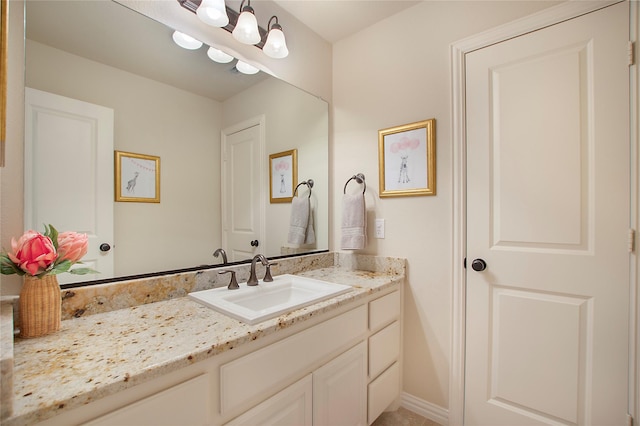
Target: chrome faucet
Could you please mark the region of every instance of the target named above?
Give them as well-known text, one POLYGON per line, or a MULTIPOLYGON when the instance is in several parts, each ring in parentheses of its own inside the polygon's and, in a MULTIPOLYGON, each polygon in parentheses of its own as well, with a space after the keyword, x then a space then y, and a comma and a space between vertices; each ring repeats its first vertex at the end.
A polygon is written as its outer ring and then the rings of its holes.
POLYGON ((213 256, 217 258, 220 254, 221 255, 223 260, 223 264, 227 264, 227 256, 225 250, 221 248, 218 248, 213 254, 213 256))
POLYGON ((258 281, 256 273, 256 264, 259 259, 264 267, 270 264, 267 259, 264 255, 260 254, 256 254, 253 258, 251 262, 250 272, 250 276, 247 282, 247 286, 254 286, 258 285, 258 281))

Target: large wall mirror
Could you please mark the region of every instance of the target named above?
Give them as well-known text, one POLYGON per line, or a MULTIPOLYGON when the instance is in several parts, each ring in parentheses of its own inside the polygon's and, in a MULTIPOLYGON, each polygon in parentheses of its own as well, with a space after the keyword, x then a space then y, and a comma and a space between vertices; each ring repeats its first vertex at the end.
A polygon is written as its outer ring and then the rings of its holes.
MULTIPOLYGON (((113 147, 107 160, 114 164, 113 151, 141 154, 160 158, 160 203, 111 201, 106 210, 113 208, 113 241, 106 241, 112 248, 106 255, 113 256, 113 271, 90 276, 93 281, 221 264, 221 258, 212 256, 216 248, 226 248, 230 262, 245 260, 255 252, 271 257, 328 249, 328 106, 325 101, 264 73, 245 75, 236 71, 234 63, 218 64, 207 58, 207 45, 191 52, 180 48, 172 42, 172 29, 110 0, 82 1, 30 0, 26 2, 26 84, 27 88, 108 108, 113 111, 113 147), (310 179, 315 182, 310 195, 316 239, 313 244, 291 245, 287 240, 292 203, 271 203, 269 195, 269 156, 291 150, 297 151, 297 183, 310 179), (259 122, 264 143, 261 151, 252 152, 263 166, 261 173, 248 163, 245 170, 227 170, 224 177, 233 184, 223 189, 221 147, 235 132, 259 122), (234 223, 257 215, 262 230, 258 247, 250 246, 254 236, 247 237, 247 253, 224 246, 225 234, 234 223), (222 207, 230 203, 230 190, 235 196, 252 193, 259 194, 259 208, 236 211, 230 219, 222 207), (257 174, 258 189, 246 187, 244 177, 257 174)), ((60 201, 49 213, 25 211, 25 216, 39 227, 49 222, 61 230, 71 230, 74 226, 66 220, 75 215, 68 203, 60 201)), ((74 179, 73 169, 78 153, 70 150, 56 167, 64 173, 64 182, 52 181, 50 191, 90 191, 80 178, 74 179)), ((298 196, 309 196, 306 185, 298 196)), ((27 172, 37 166, 25 164, 27 172)), ((90 233, 93 229, 72 229, 90 233)), ((115 182, 114 176, 108 176, 109 182, 115 182)), ((88 282, 85 276, 76 281, 88 282)))

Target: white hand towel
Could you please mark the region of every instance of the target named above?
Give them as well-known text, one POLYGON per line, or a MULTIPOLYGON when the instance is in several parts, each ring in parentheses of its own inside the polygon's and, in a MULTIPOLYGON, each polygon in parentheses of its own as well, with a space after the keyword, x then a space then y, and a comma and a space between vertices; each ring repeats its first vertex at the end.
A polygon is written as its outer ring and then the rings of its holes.
POLYGON ((364 249, 366 242, 366 208, 364 194, 359 192, 354 194, 344 194, 342 205, 342 227, 341 248, 351 250, 364 249))
POLYGON ((315 234, 313 224, 314 226, 313 215, 313 210, 310 206, 309 211, 309 215, 304 244, 314 244, 315 242, 315 234))
POLYGON ((310 203, 308 198, 300 197, 295 197, 292 199, 290 225, 288 235, 288 243, 299 245, 304 244, 310 215, 310 203))

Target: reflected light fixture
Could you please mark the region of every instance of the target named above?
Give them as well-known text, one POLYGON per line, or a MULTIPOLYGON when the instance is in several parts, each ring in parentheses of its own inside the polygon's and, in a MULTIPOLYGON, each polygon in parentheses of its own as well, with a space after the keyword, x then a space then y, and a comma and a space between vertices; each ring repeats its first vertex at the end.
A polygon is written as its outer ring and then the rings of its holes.
POLYGON ((259 70, 259 69, 245 62, 239 60, 236 64, 236 69, 240 72, 244 74, 256 74, 259 70))
POLYGON ((178 31, 174 31, 172 38, 176 44, 183 48, 190 50, 195 50, 200 48, 204 44, 196 39, 188 35, 178 31))
POLYGON ((225 2, 224 0, 203 0, 197 9, 196 13, 200 20, 209 25, 217 27, 223 27, 229 24, 229 18, 227 14, 225 2))
POLYGON ((261 37, 259 31, 256 17, 253 9, 250 5, 250 0, 247 0, 247 5, 243 7, 244 3, 244 0, 242 0, 240 8, 241 12, 239 16, 235 27, 232 32, 233 37, 240 42, 246 44, 256 44, 261 41, 261 37))
POLYGON ((234 57, 218 49, 213 47, 209 47, 207 54, 210 59, 218 63, 227 63, 231 62, 234 58, 234 57))
POLYGON ((281 26, 279 25, 277 16, 272 16, 268 23, 267 29, 268 33, 266 41, 262 51, 268 56, 272 58, 278 59, 287 57, 289 53, 286 43, 285 37, 281 26), (275 22, 272 26, 271 24, 275 17, 275 22))

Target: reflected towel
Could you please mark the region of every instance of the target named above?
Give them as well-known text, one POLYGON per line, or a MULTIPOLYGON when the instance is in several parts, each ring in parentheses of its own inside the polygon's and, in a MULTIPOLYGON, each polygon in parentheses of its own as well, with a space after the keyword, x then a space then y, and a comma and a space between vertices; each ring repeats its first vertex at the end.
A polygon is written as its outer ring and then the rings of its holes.
POLYGON ((288 235, 288 243, 298 245, 304 244, 307 233, 307 228, 309 224, 310 210, 310 202, 308 198, 295 197, 292 199, 290 225, 288 235))
POLYGON ((309 210, 309 216, 306 231, 305 239, 304 244, 308 245, 309 244, 314 244, 315 242, 315 234, 313 226, 314 222, 313 217, 313 209, 310 205, 309 210))
POLYGON ((366 208, 364 194, 360 192, 353 194, 344 194, 342 204, 342 227, 341 248, 351 250, 364 249, 366 242, 366 208))

